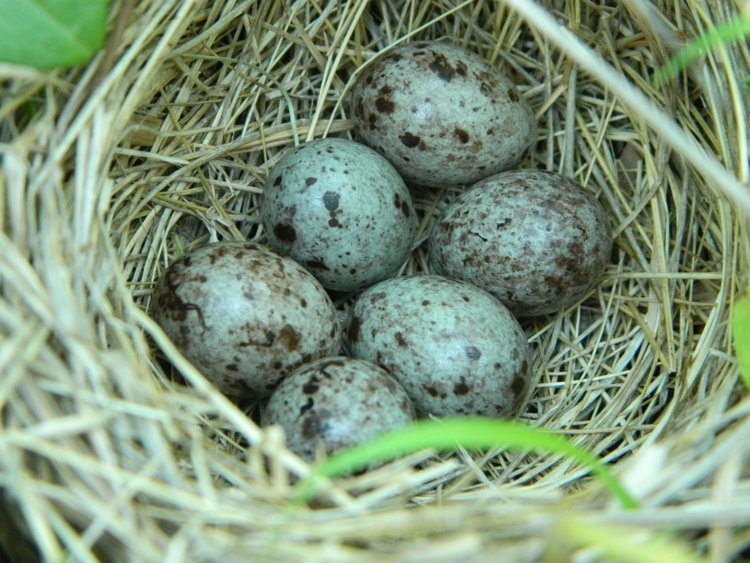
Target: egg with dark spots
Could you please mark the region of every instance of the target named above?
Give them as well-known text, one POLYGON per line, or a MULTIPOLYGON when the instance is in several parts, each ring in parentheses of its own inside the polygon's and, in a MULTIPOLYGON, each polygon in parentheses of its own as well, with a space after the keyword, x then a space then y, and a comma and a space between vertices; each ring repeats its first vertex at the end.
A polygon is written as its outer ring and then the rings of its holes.
POLYGON ((279 385, 270 398, 262 414, 262 425, 278 424, 284 429, 289 449, 308 461, 312 461, 320 450, 330 454, 340 449, 365 442, 387 431, 398 429, 413 421, 415 417, 413 405, 403 387, 388 373, 372 363, 347 357, 331 357, 317 360, 299 367, 279 385))
POLYGON ((613 243, 608 216, 603 206, 593 195, 571 179, 561 175, 539 170, 524 169, 504 172, 481 180, 451 203, 434 226, 427 244, 429 263, 433 272, 472 283, 493 294, 518 316, 531 316, 555 312, 574 304, 587 295, 599 282, 609 262, 613 243))
POLYGON ((279 382, 297 366, 313 359, 338 353, 341 345, 341 334, 334 306, 324 289, 314 277, 297 263, 259 244, 247 242, 221 242, 201 246, 179 258, 165 270, 151 298, 151 314, 185 357, 224 393, 235 398, 267 397, 279 382))
POLYGON ((506 75, 479 55, 460 46, 445 42, 418 41, 400 46, 377 57, 364 68, 353 87, 351 97, 351 117, 357 138, 385 156, 408 182, 426 186, 441 187, 465 186, 497 172, 512 168, 520 162, 535 140, 537 128, 532 109, 506 75))
POLYGON ((529 377, 527 339, 517 320, 500 301, 486 292, 468 283, 431 275, 387 279, 363 292, 353 306, 348 333, 348 341, 352 356, 376 363, 393 375, 403 385, 421 415, 451 416, 474 415, 496 417, 512 416, 517 413, 525 398, 529 377))
POLYGON ((365 288, 391 275, 405 262, 412 248, 417 221, 410 193, 401 177, 385 158, 367 146, 345 139, 330 138, 311 141, 293 149, 274 166, 267 179, 262 204, 262 219, 270 246, 300 262, 328 289, 339 291, 353 291, 365 288))

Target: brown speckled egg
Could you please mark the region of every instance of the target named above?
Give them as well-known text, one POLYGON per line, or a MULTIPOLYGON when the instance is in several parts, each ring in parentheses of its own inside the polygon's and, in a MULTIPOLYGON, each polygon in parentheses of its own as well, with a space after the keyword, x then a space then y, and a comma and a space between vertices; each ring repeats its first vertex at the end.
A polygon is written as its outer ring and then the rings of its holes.
POLYGON ((341 291, 353 291, 365 288, 391 275, 403 264, 411 250, 417 222, 410 194, 403 180, 385 158, 369 147, 347 139, 329 138, 312 141, 299 146, 282 158, 267 177, 262 208, 262 215, 270 246, 292 257, 306 267, 326 288, 341 291))
POLYGON ((477 54, 462 47, 445 42, 418 41, 397 47, 368 64, 356 81, 351 93, 351 112, 355 131, 359 139, 385 156, 407 181, 427 186, 442 187, 466 185, 499 171, 511 168, 521 161, 536 136, 536 122, 531 108, 504 73, 477 54))
POLYGON ((317 358, 338 353, 340 346, 340 329, 333 304, 325 291, 313 276, 294 261, 258 244, 247 242, 221 242, 202 246, 176 260, 163 274, 151 300, 151 314, 186 357, 223 392, 234 397, 268 396, 280 380, 299 365, 317 358))
POLYGON ((486 292, 470 284, 437 276, 415 276, 390 279, 371 287, 360 296, 354 305, 348 333, 352 356, 377 363, 400 381, 420 413, 441 416, 480 415, 495 417, 514 415, 524 398, 528 383, 528 343, 518 322, 502 303, 486 292))
POLYGON ((384 370, 366 361, 345 357, 333 357, 318 360, 300 367, 281 383, 272 395, 263 413, 262 419, 263 425, 278 424, 284 428, 289 449, 308 460, 313 460, 317 451, 322 448, 329 454, 343 448, 367 441, 385 432, 402 427, 414 419, 414 411, 411 401, 399 383, 384 370))
POLYGON ((557 311, 576 302, 587 294, 599 281, 610 258, 612 241, 607 213, 597 199, 572 180, 558 174, 537 170, 525 169, 500 173, 480 181, 450 204, 434 228, 428 241, 428 256, 433 272, 470 282, 497 296, 517 316, 538 315, 557 311))

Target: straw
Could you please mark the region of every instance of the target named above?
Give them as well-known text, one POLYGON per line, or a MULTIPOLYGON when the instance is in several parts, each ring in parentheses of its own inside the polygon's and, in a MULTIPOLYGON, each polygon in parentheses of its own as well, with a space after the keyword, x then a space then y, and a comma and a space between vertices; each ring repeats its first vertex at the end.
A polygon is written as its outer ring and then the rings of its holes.
MULTIPOLYGON (((11 65, 0 65, 0 476, 5 524, 0 527, 0 546, 11 560, 82 561, 482 561, 501 558, 522 562, 548 559, 638 561, 649 551, 669 561, 732 560, 750 545, 750 485, 746 471, 750 406, 732 351, 732 313, 748 282, 748 93, 743 80, 750 72, 750 51, 743 41, 708 50, 672 82, 656 88, 651 76, 688 40, 709 32, 738 15, 739 2, 690 0, 523 2, 410 0, 181 2, 146 0, 113 4, 111 41, 88 65, 67 71, 40 72, 11 65), (186 360, 148 315, 150 295, 161 273, 176 257, 207 241, 266 239, 259 221, 260 198, 268 171, 291 146, 321 136, 351 137, 348 93, 366 62, 393 45, 419 39, 448 39, 471 49, 506 72, 535 110, 540 125, 537 143, 523 166, 564 172, 598 197, 611 217, 616 246, 603 280, 583 301, 559 313, 522 322, 533 350, 532 391, 518 422, 561 437, 575 449, 600 459, 641 507, 624 511, 589 468, 565 456, 522 447, 407 454, 368 472, 332 479, 309 506, 290 508, 298 483, 315 469, 286 449, 282 432, 257 426, 257 404, 235 406, 186 360)), ((421 241, 457 191, 414 189, 421 241)), ((422 246, 418 245, 399 275, 430 272, 422 246)), ((344 297, 336 303, 343 317, 352 303, 344 297)))

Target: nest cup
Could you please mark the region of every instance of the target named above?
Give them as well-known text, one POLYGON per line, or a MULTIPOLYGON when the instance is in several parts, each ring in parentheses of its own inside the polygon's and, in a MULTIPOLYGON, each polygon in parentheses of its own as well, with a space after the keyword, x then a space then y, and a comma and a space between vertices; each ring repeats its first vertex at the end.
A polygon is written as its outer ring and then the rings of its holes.
MULTIPOLYGON (((673 82, 656 88, 649 78, 688 39, 731 19, 739 8, 729 1, 529 1, 239 2, 124 0, 112 6, 108 44, 87 66, 47 73, 0 64, 0 367, 2 548, 14 561, 235 561, 257 560, 352 561, 489 560, 537 561, 552 555, 573 560, 642 560, 639 553, 664 554, 672 562, 704 554, 719 562, 737 556, 750 542, 750 486, 746 472, 750 407, 732 351, 731 314, 747 280, 747 91, 743 84, 750 55, 742 42, 707 52, 673 82), (414 39, 446 39, 468 47, 509 74, 538 115, 539 138, 523 166, 560 172, 577 180, 602 201, 611 218, 616 245, 603 281, 582 302, 557 314, 523 321, 534 352, 532 391, 519 421, 556 432, 603 459, 642 504, 637 510, 623 511, 585 467, 560 455, 506 448, 442 455, 424 451, 326 485, 323 508, 288 508, 296 480, 311 469, 286 449, 279 429, 259 429, 251 404, 239 408, 216 391, 177 351, 147 314, 150 294, 161 272, 175 257, 197 245, 216 240, 264 240, 257 209, 267 171, 291 146, 314 138, 352 135, 346 94, 361 67, 384 48, 414 39)), ((451 190, 415 189, 423 235, 454 194, 451 190)), ((429 272, 421 246, 398 274, 429 272)))

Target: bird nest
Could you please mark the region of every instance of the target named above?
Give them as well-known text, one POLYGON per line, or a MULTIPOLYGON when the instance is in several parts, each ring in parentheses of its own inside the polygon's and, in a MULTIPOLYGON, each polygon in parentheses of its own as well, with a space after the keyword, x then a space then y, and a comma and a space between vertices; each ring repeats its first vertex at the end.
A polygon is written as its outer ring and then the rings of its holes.
MULTIPOLYGON (((708 51, 674 81, 657 88, 650 77, 687 41, 736 15, 738 2, 557 0, 543 2, 470 0, 300 1, 123 0, 114 3, 107 46, 87 65, 69 71, 41 72, 0 64, 0 406, 0 471, 3 549, 13 560, 222 561, 273 560, 350 561, 561 560, 687 561, 706 553, 716 562, 736 556, 750 543, 750 484, 746 470, 750 405, 732 352, 731 309, 744 290, 748 263, 748 93, 741 81, 750 70, 750 54, 743 43, 708 51), (519 422, 560 434, 605 462, 641 506, 622 510, 586 467, 562 455, 515 448, 445 453, 419 451, 359 474, 333 479, 314 503, 291 505, 297 481, 312 468, 287 450, 280 429, 257 426, 254 405, 234 405, 185 360, 148 315, 149 298, 160 273, 177 255, 202 243, 220 240, 265 240, 257 207, 269 169, 290 146, 324 136, 351 137, 348 94, 359 69, 381 50, 416 39, 445 39, 467 47, 509 74, 534 109, 540 127, 537 142, 522 166, 564 173, 597 195, 611 217, 615 239, 612 259, 600 284, 579 305, 522 323, 533 349, 532 390, 519 422)), ((418 189, 413 193, 423 235, 452 196, 451 190, 418 189)), ((417 247, 399 274, 429 272, 422 247, 417 247)), ((351 301, 337 300, 343 314, 351 301)))

